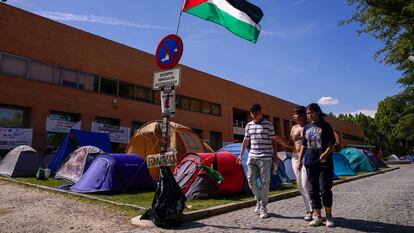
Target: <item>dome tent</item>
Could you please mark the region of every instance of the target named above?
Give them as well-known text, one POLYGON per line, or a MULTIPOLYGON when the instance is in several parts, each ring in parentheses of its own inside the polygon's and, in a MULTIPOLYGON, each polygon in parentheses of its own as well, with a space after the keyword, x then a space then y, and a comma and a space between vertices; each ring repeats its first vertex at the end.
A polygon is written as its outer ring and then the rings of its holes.
POLYGON ((0 161, 0 175, 12 177, 35 177, 36 173, 38 169, 41 164, 41 158, 37 151, 31 147, 26 145, 18 146, 9 152, 4 158, 4 159, 0 161))
MULTIPOLYGON (((150 121, 138 129, 130 140, 126 148, 126 154, 136 154, 141 156, 146 160, 148 155, 159 154, 162 141, 162 121, 159 120, 155 121, 150 121)), ((183 155, 189 152, 201 153, 204 152, 212 152, 204 144, 196 132, 189 128, 178 123, 170 122, 169 131, 171 135, 168 146, 177 150, 177 154, 178 158, 183 155)), ((159 168, 150 168, 150 173, 154 180, 159 180, 159 168)))

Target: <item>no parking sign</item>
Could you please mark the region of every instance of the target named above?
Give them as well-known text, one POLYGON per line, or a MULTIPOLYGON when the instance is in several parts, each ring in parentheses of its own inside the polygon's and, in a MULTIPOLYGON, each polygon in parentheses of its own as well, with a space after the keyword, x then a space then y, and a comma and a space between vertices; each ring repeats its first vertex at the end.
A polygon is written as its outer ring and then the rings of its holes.
POLYGON ((156 58, 156 62, 159 68, 164 70, 166 69, 170 69, 177 65, 182 55, 183 51, 183 43, 180 37, 174 34, 170 34, 163 38, 159 44, 157 48, 155 58, 156 58))

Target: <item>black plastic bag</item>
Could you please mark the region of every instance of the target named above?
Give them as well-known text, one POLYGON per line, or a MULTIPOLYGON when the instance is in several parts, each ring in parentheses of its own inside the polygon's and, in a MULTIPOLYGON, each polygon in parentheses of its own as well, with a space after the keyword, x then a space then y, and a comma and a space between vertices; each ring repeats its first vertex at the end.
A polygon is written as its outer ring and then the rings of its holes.
POLYGON ((151 220, 154 224, 160 227, 171 227, 179 225, 181 216, 185 207, 186 198, 181 189, 177 183, 173 175, 168 167, 160 167, 160 182, 156 190, 154 198, 152 204, 151 208, 144 213, 140 218, 146 220, 151 220))

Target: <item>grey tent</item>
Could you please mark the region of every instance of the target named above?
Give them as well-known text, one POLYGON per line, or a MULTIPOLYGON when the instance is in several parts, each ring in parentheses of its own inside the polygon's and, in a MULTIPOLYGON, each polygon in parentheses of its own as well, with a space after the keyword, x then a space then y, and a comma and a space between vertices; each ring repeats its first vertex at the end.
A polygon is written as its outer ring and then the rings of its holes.
POLYGON ((3 160, 0 161, 0 175, 14 177, 35 177, 37 170, 41 163, 41 158, 39 154, 38 154, 36 150, 29 146, 22 145, 17 147, 12 150, 5 156, 3 160))

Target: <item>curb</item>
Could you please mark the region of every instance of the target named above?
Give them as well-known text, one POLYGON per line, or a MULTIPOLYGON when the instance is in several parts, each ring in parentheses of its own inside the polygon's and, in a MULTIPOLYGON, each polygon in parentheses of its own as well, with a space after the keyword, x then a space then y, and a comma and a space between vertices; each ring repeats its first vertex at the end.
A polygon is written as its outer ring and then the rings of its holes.
MULTIPOLYGON (((220 206, 212 207, 207 209, 186 213, 181 217, 181 221, 185 222, 189 221, 193 221, 206 218, 244 208, 252 207, 252 206, 256 205, 256 200, 252 199, 252 200, 240 203, 228 204, 220 206)), ((360 175, 356 176, 348 177, 341 180, 337 180, 333 182, 333 186, 344 183, 380 174, 395 170, 400 169, 398 166, 393 168, 388 168, 378 171, 360 175)), ((300 195, 299 190, 294 190, 288 192, 269 196, 269 203, 284 199, 295 197, 300 195)))
MULTIPOLYGON (((191 212, 185 213, 181 216, 181 222, 193 221, 237 210, 250 207, 256 205, 256 199, 251 200, 238 203, 228 204, 191 212)), ((26 182, 20 181, 5 177, 0 176, 0 180, 4 180, 26 186, 46 190, 51 192, 65 194, 70 195, 81 198, 84 198, 124 207, 127 207, 139 210, 146 210, 147 208, 142 207, 135 205, 121 203, 108 200, 84 194, 76 193, 64 190, 57 189, 39 185, 26 182)), ((333 186, 340 184, 380 174, 399 169, 401 169, 398 167, 382 169, 381 171, 373 172, 356 176, 348 177, 344 179, 334 181, 333 186)), ((269 197, 269 203, 284 199, 295 197, 300 195, 299 190, 295 190, 287 192, 270 196, 269 197)))
POLYGON ((146 210, 146 208, 135 205, 130 204, 126 204, 112 201, 96 197, 84 194, 76 193, 64 190, 57 189, 30 183, 12 179, 7 177, 4 177, 0 176, 0 180, 4 180, 30 187, 32 187, 45 190, 56 193, 72 195, 72 196, 94 200, 103 202, 120 206, 132 208, 140 210, 146 210))

